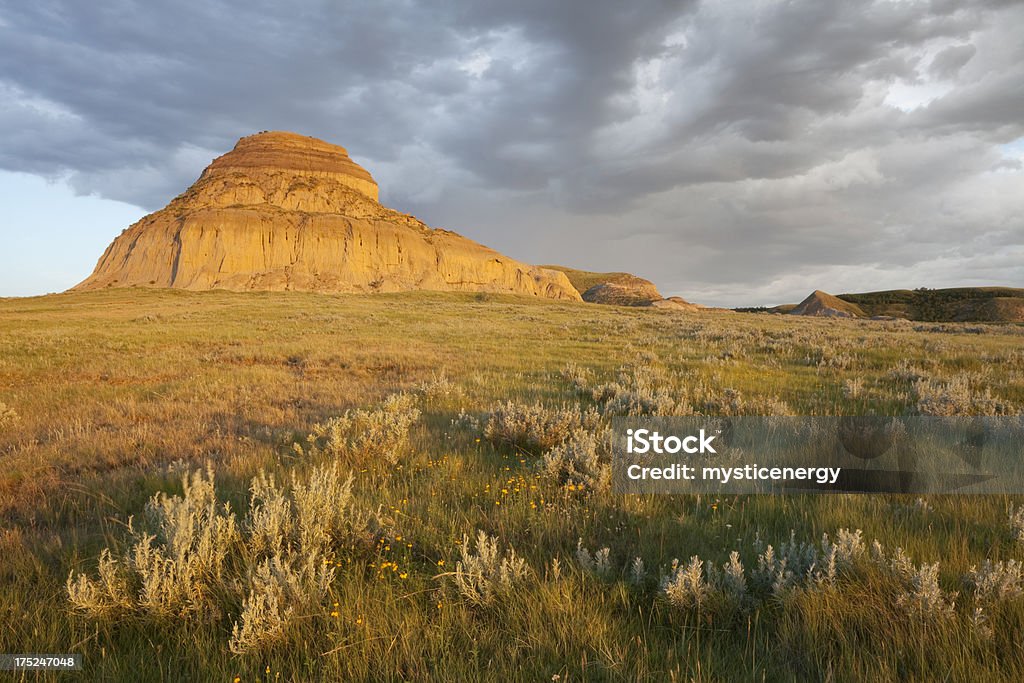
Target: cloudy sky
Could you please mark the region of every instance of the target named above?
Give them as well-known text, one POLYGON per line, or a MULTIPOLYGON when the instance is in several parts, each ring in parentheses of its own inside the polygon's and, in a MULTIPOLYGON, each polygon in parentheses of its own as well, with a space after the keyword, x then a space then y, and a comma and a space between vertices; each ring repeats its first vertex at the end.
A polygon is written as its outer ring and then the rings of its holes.
POLYGON ((1024 2, 766 1, 479 0, 159 1, 0 0, 0 296, 61 291, 86 277, 108 242, 137 217, 159 208, 190 184, 212 158, 230 149, 238 137, 265 129, 288 129, 341 144, 377 178, 383 203, 527 261, 633 272, 655 281, 663 292, 706 304, 743 305, 797 301, 816 288, 836 293, 902 287, 996 284, 1024 286, 1024 2))

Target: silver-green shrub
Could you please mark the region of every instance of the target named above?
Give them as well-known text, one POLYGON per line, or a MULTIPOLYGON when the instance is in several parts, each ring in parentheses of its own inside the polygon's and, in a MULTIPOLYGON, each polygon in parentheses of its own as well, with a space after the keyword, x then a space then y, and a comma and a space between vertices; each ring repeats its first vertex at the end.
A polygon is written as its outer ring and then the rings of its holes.
POLYGON ((541 468, 544 474, 563 486, 570 486, 592 491, 604 491, 609 489, 611 484, 611 457, 613 436, 610 429, 604 428, 595 431, 576 431, 564 442, 545 453, 541 468))
POLYGON ((671 605, 681 609, 692 609, 700 611, 711 595, 713 588, 706 579, 704 569, 704 562, 695 554, 685 566, 677 560, 673 560, 669 574, 662 581, 662 590, 671 605))
POLYGON ((378 408, 349 410, 342 415, 314 425, 307 439, 307 448, 296 445, 297 452, 344 459, 356 463, 379 463, 389 466, 396 464, 408 450, 410 431, 421 415, 415 395, 401 393, 388 396, 378 408))
POLYGON ((686 415, 692 413, 680 390, 673 387, 673 383, 665 372, 654 366, 639 364, 632 366, 628 366, 620 370, 616 381, 598 386, 591 391, 591 397, 602 406, 602 412, 607 415, 639 416, 644 415, 686 415))
POLYGON ((488 605, 500 596, 508 594, 515 585, 527 576, 528 570, 525 560, 517 556, 515 550, 511 545, 503 549, 497 537, 490 537, 482 530, 477 532, 475 539, 475 552, 471 547, 468 535, 464 535, 461 547, 461 560, 457 562, 455 572, 451 575, 454 585, 463 598, 474 605, 488 605))
POLYGON ((576 555, 577 562, 584 571, 595 575, 601 578, 609 578, 613 570, 610 559, 610 548, 606 547, 600 549, 592 553, 584 546, 582 539, 579 539, 577 544, 576 555))
POLYGON ((925 618, 950 618, 954 613, 956 593, 947 593, 939 586, 939 561, 931 564, 923 563, 913 570, 910 574, 906 592, 897 596, 896 604, 904 608, 911 614, 925 618))
POLYGON ((565 442, 577 432, 595 430, 599 423, 599 417, 594 410, 582 411, 574 406, 547 407, 540 403, 524 404, 508 401, 490 414, 484 429, 484 436, 489 440, 496 443, 507 443, 531 452, 538 453, 545 451, 565 442))
POLYGON ((698 556, 692 556, 686 565, 674 560, 668 575, 662 578, 662 593, 673 606, 682 609, 696 609, 706 613, 729 614, 752 607, 767 599, 781 600, 794 590, 815 590, 833 584, 842 574, 852 572, 857 562, 867 554, 861 530, 839 529, 834 542, 824 533, 819 545, 797 541, 793 532, 787 541, 776 546, 763 544, 759 538, 754 541, 757 563, 748 573, 741 560, 739 551, 733 550, 727 562, 720 567, 706 562, 698 556))
POLYGON ((916 400, 915 409, 918 414, 932 416, 988 416, 1009 415, 1014 412, 1011 405, 992 396, 990 388, 985 386, 983 390, 975 391, 968 378, 958 376, 948 380, 922 379, 915 381, 913 388, 916 400))
POLYGON ((334 576, 335 556, 341 548, 364 539, 377 522, 373 514, 356 513, 352 504, 352 476, 343 476, 336 461, 314 467, 306 476, 292 476, 289 488, 278 486, 273 477, 260 472, 251 483, 248 511, 240 524, 228 504, 218 504, 212 469, 184 474, 182 495, 155 494, 147 504, 145 530, 130 522, 131 544, 118 558, 108 547, 100 553, 97 578, 72 571, 65 585, 72 608, 96 619, 130 615, 159 618, 201 616, 220 618, 241 602, 243 608, 234 621, 229 648, 237 653, 259 650, 281 640, 287 626, 297 617, 310 612, 324 597, 334 576))
POLYGON ((225 572, 228 556, 237 551, 239 536, 235 515, 227 504, 217 504, 212 469, 184 475, 182 496, 154 495, 146 506, 147 530, 139 530, 131 519, 128 527, 136 541, 121 560, 115 560, 108 548, 101 553, 98 580, 70 573, 66 588, 73 607, 95 616, 109 616, 117 612, 130 611, 161 617, 206 613, 216 610, 216 597, 226 590, 225 572))

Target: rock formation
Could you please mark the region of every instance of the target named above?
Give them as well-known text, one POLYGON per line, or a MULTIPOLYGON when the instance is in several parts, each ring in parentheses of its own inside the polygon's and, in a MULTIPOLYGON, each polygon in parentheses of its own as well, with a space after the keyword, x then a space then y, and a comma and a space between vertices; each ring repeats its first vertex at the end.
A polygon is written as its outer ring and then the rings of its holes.
POLYGON ((542 266, 545 268, 564 272, 585 301, 592 303, 627 306, 652 306, 669 309, 694 311, 703 308, 689 303, 679 297, 664 298, 652 282, 629 273, 620 272, 602 273, 578 270, 560 266, 542 266))
POLYGON ((389 292, 418 289, 448 291, 504 292, 580 301, 580 296, 563 273, 523 264, 448 230, 432 229, 411 216, 387 208, 378 203, 378 187, 370 174, 350 159, 345 149, 310 137, 284 132, 266 132, 242 138, 232 151, 214 160, 189 189, 161 210, 147 216, 124 231, 105 251, 92 275, 74 289, 141 286, 190 289, 267 290, 296 290, 326 292, 389 292))
MULTIPOLYGON (((691 303, 680 297, 676 296, 666 298, 650 302, 650 306, 663 309, 692 312, 704 310, 711 310, 706 307, 701 305, 691 303)), ((727 309, 713 309, 720 311, 727 311, 727 309)))
POLYGON ((629 306, 646 306, 662 298, 656 287, 650 281, 634 276, 628 276, 628 278, 597 284, 583 292, 582 296, 584 301, 595 303, 629 306))
POLYGON ((864 312, 856 305, 819 290, 816 290, 788 313, 792 315, 797 315, 827 317, 844 317, 849 318, 865 316, 864 312))

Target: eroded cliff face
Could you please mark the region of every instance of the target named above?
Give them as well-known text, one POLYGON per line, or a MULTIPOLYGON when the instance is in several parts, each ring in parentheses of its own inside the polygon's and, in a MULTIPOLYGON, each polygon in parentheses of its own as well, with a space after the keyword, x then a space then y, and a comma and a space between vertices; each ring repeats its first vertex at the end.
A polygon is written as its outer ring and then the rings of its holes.
POLYGON ((242 138, 232 151, 214 160, 197 181, 165 208, 147 216, 123 232, 106 250, 92 275, 74 289, 141 286, 190 289, 289 290, 328 292, 390 292, 412 290, 505 292, 579 301, 580 297, 564 274, 518 262, 453 232, 430 228, 411 216, 386 208, 377 202, 378 188, 369 172, 353 162, 342 147, 293 133, 268 132, 242 138))

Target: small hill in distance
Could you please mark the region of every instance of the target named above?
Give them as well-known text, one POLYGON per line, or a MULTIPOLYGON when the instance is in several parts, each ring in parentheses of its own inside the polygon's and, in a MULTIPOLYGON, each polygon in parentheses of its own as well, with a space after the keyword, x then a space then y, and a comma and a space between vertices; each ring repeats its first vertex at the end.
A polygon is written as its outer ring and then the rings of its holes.
POLYGON ((541 268, 563 272, 585 302, 600 304, 641 307, 653 307, 674 310, 695 311, 704 308, 676 296, 664 298, 652 282, 632 274, 623 272, 592 272, 554 265, 546 265, 541 268))
POLYGON ((901 319, 925 322, 972 322, 1015 323, 1024 322, 1024 289, 1003 287, 967 287, 938 289, 890 290, 861 293, 850 293, 833 296, 818 290, 799 304, 785 304, 770 308, 740 308, 735 310, 746 312, 786 313, 790 314, 883 319, 901 319))
POLYGON ((858 306, 819 290, 818 289, 787 313, 794 315, 799 315, 825 317, 865 317, 864 312, 858 306))
POLYGON ((586 271, 555 265, 546 265, 542 268, 563 272, 586 302, 630 306, 646 306, 663 298, 653 283, 647 280, 625 272, 611 272, 605 273, 586 271))
POLYGON ((920 321, 993 322, 1024 322, 1024 289, 1001 287, 974 287, 966 288, 895 290, 839 295, 839 298, 859 306, 870 316, 885 316, 920 321))

